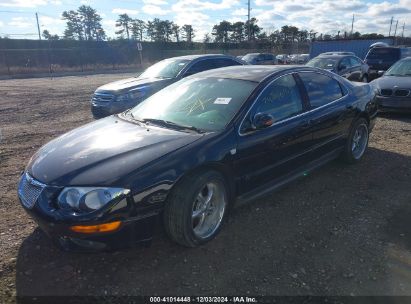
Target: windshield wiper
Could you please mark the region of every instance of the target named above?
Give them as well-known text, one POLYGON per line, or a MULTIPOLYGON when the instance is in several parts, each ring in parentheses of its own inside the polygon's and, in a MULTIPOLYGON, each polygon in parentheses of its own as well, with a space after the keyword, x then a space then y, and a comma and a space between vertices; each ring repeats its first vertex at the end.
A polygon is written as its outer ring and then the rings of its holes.
MULTIPOLYGON (((124 118, 125 119, 131 121, 137 122, 138 123, 142 126, 145 127, 145 122, 142 120, 136 118, 132 112, 130 108, 129 110, 127 110, 121 114, 124 118), (129 118, 126 117, 129 116, 129 118)), ((120 115, 119 113, 118 115, 120 115)))
POLYGON ((150 123, 161 126, 168 127, 179 130, 190 130, 194 131, 198 133, 204 133, 204 130, 202 130, 198 128, 193 126, 177 124, 177 123, 165 120, 159 119, 150 118, 141 119, 143 120, 141 121, 145 123, 150 123))

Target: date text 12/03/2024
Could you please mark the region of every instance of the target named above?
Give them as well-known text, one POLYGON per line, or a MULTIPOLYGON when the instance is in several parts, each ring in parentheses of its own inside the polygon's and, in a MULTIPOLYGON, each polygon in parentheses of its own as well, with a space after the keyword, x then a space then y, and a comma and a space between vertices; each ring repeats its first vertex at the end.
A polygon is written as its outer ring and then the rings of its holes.
POLYGON ((254 297, 243 296, 221 297, 214 297, 198 296, 196 297, 150 297, 150 303, 258 303, 257 299, 254 297))

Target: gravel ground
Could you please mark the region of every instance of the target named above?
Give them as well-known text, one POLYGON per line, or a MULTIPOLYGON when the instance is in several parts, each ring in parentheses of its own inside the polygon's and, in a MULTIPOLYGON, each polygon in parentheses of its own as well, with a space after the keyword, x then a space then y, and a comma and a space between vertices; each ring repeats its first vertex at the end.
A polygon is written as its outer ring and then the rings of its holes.
POLYGON ((92 120, 88 101, 93 90, 99 85, 130 76, 117 74, 82 77, 63 77, 54 79, 0 80, 0 126, 2 137, 0 147, 0 302, 14 302, 14 296, 69 295, 327 295, 411 295, 411 116, 390 115, 379 118, 370 140, 370 147, 362 162, 356 165, 347 166, 335 161, 278 191, 245 206, 235 209, 219 236, 209 244, 195 249, 183 248, 170 242, 160 230, 151 247, 109 253, 83 254, 67 253, 55 248, 19 205, 16 195, 16 186, 19 175, 32 154, 42 145, 54 137, 92 120))

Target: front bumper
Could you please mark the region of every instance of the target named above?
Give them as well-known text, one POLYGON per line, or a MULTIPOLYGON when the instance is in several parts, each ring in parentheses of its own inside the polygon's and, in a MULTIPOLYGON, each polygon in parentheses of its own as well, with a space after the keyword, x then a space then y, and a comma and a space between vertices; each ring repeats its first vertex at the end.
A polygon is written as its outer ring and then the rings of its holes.
POLYGON ((20 202, 25 211, 34 219, 43 232, 52 239, 53 243, 64 250, 77 251, 109 251, 133 247, 140 245, 148 245, 151 241, 156 227, 158 227, 158 215, 161 210, 152 208, 136 211, 135 205, 132 196, 128 195, 110 203, 104 210, 82 216, 75 216, 56 208, 55 201, 62 188, 46 186, 42 191, 33 206, 27 206, 19 195, 20 202), (87 226, 108 223, 114 221, 122 221, 120 226, 116 231, 87 234, 72 231, 70 227, 77 225, 87 226))
POLYGON ((388 97, 381 96, 377 96, 377 100, 380 113, 381 112, 411 112, 411 97, 396 97, 392 96, 388 97))

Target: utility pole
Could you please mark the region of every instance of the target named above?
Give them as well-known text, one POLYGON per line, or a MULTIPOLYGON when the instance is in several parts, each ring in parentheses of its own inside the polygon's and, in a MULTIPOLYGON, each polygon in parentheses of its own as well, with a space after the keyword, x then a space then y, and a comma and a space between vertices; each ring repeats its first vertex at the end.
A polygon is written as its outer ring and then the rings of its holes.
POLYGON ((391 35, 391 31, 393 20, 393 15, 390 22, 389 36, 388 34, 388 37, 392 36, 391 35))
POLYGON ((404 38, 405 22, 404 21, 402 28, 402 38, 404 38))
POLYGON ((394 37, 394 45, 397 45, 398 43, 396 35, 397 32, 398 20, 397 20, 395 28, 394 37))
POLYGON ((351 38, 353 35, 354 21, 354 15, 353 13, 352 21, 351 34, 351 38))
POLYGON ((251 39, 251 32, 250 17, 250 13, 251 9, 250 2, 252 0, 248 0, 248 41, 252 40, 251 39))
POLYGON ((394 37, 396 36, 397 28, 398 24, 398 20, 397 20, 395 28, 394 37))
POLYGON ((40 27, 38 17, 38 13, 37 12, 35 14, 37 23, 38 35, 40 41, 41 39, 40 27))

